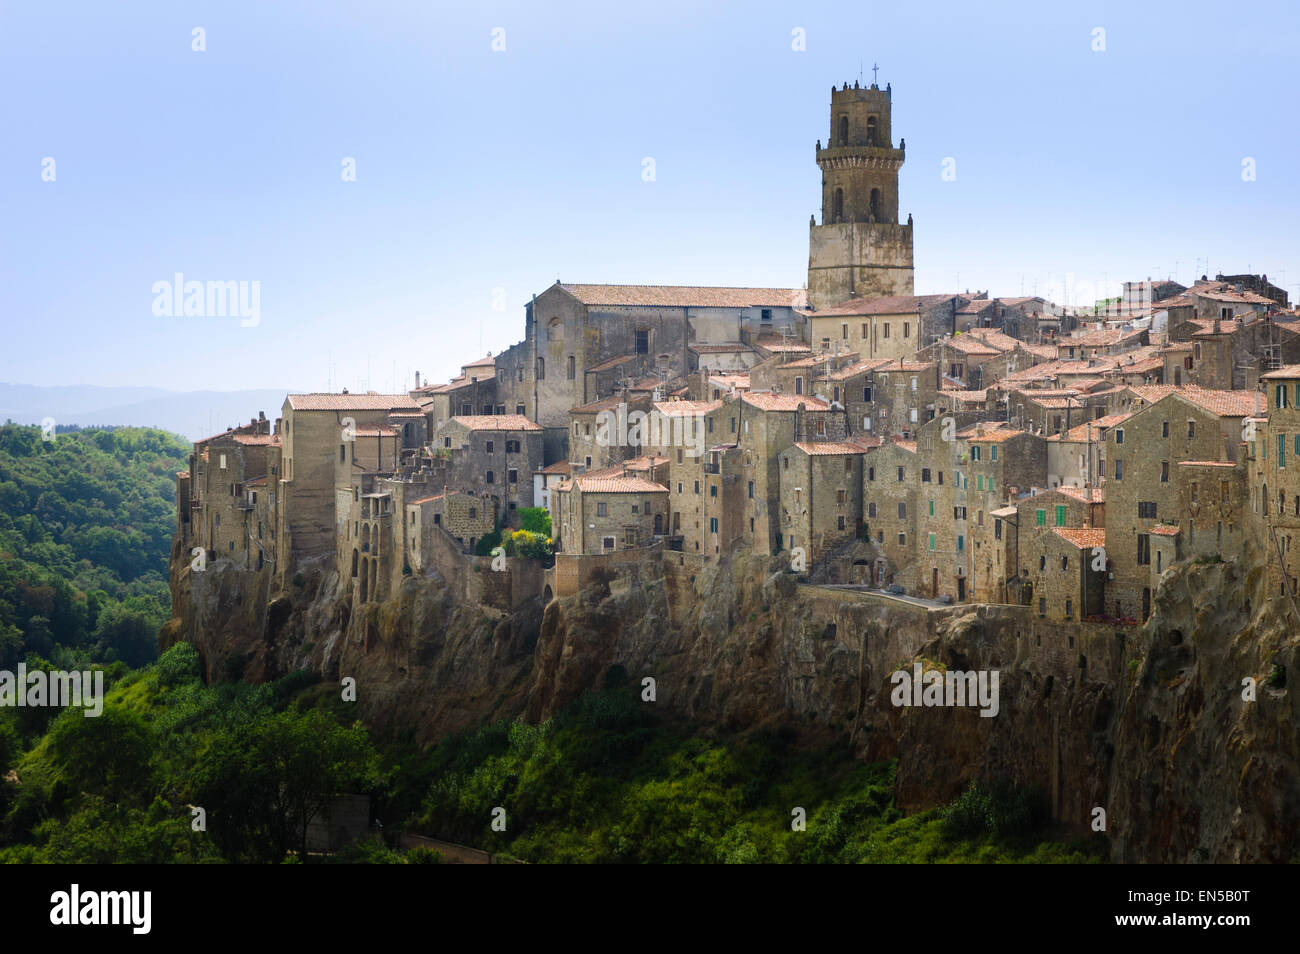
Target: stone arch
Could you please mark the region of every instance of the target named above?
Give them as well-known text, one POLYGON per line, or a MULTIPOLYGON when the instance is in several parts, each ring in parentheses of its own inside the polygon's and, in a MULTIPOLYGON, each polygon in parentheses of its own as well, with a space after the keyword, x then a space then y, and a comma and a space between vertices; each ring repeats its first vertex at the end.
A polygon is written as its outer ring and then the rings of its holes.
POLYGON ((565 329, 563 320, 558 317, 552 317, 547 324, 547 341, 560 341, 564 339, 565 335, 565 329))
POLYGON ((872 222, 878 222, 882 221, 882 200, 880 188, 873 188, 870 193, 870 213, 872 222))
POLYGON ((867 144, 870 146, 877 146, 877 118, 874 116, 869 116, 867 122, 867 144))
POLYGON ((551 587, 548 583, 544 588, 542 596, 543 596, 543 604, 549 604, 554 599, 553 592, 551 587))
POLYGON ((839 222, 843 220, 843 188, 836 188, 833 199, 832 216, 833 222, 839 222))
POLYGON ((839 129, 838 144, 842 146, 848 145, 849 126, 849 122, 847 114, 842 114, 839 118, 839 129))

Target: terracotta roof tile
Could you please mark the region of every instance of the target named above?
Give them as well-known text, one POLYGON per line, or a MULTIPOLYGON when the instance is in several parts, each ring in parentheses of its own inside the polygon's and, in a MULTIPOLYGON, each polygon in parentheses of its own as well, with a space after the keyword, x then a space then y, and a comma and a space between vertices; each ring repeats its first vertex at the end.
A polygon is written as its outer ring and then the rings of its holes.
POLYGON ((855 443, 827 441, 829 442, 797 442, 792 445, 810 456, 841 456, 853 454, 861 454, 866 452, 866 448, 855 443))
POLYGON ((803 289, 703 286, 580 284, 563 283, 558 286, 586 305, 680 307, 719 307, 744 308, 757 306, 780 307, 805 307, 807 294, 803 289))
POLYGON ((287 401, 291 408, 297 411, 371 410, 387 410, 402 409, 419 410, 419 405, 407 394, 317 393, 288 394, 287 401))
POLYGON ((801 404, 806 411, 814 411, 819 412, 829 410, 830 405, 826 402, 813 396, 805 395, 797 395, 781 393, 747 391, 740 397, 743 401, 761 410, 768 411, 796 411, 801 404))
POLYGON ((1054 527, 1052 532, 1081 549, 1090 549, 1096 547, 1105 547, 1105 530, 1093 528, 1068 528, 1054 527))
POLYGON ((480 431, 542 431, 543 428, 523 415, 513 414, 505 415, 479 415, 457 416, 452 417, 450 422, 458 423, 471 430, 480 431))

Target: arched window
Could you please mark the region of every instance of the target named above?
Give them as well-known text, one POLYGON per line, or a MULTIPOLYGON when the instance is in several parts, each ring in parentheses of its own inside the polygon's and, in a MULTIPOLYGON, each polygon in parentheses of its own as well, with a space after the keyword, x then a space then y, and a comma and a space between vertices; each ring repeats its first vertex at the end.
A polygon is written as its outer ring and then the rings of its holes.
POLYGON ((870 194, 870 213, 873 221, 878 222, 882 220, 881 207, 881 194, 879 189, 873 188, 870 194))
POLYGON ((839 122, 839 145, 848 145, 848 119, 847 115, 841 115, 839 122))
POLYGON ((837 188, 834 195, 832 219, 835 223, 843 220, 843 189, 837 188))
POLYGON ((548 322, 547 331, 547 336, 548 340, 563 340, 564 336, 564 325, 562 319, 555 317, 548 322))
POLYGON ((877 146, 877 120, 875 116, 870 116, 867 121, 867 144, 870 146, 877 146))

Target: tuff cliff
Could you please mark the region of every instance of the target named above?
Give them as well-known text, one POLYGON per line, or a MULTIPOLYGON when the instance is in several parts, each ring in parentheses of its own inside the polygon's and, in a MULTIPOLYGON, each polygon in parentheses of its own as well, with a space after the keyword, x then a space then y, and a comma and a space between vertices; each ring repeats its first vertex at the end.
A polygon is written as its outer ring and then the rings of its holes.
POLYGON ((910 811, 950 801, 973 777, 997 777, 1042 789, 1056 818, 1079 832, 1088 831, 1095 808, 1104 808, 1115 861, 1287 861, 1300 852, 1300 721, 1284 678, 1295 673, 1297 637, 1287 621, 1288 603, 1264 598, 1262 571, 1235 563, 1179 566, 1167 572, 1145 628, 1047 623, 1024 607, 965 606, 931 609, 854 591, 798 584, 779 561, 739 551, 715 566, 675 566, 671 553, 637 575, 605 574, 570 599, 524 601, 509 614, 475 602, 474 567, 458 580, 437 574, 405 578, 392 599, 356 608, 330 568, 307 569, 281 593, 271 593, 270 576, 218 564, 193 575, 175 555, 172 581, 176 616, 163 631, 164 645, 184 638, 198 646, 210 678, 270 679, 306 667, 330 679, 354 677, 362 718, 381 732, 412 728, 425 741, 504 716, 543 720, 620 665, 634 681, 654 678, 655 703, 708 729, 733 730, 791 721, 815 734, 847 733, 863 758, 898 758, 898 803, 910 811), (974 708, 897 708, 890 701, 890 674, 918 660, 929 668, 1000 671, 998 714, 986 719, 974 708), (1246 676, 1257 680, 1254 702, 1241 698, 1246 676))

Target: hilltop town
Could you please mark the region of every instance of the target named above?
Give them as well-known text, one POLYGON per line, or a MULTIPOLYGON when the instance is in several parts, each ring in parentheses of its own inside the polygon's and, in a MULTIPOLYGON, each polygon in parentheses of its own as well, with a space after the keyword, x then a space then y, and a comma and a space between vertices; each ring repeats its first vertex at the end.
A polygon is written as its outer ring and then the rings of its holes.
POLYGON ((177 544, 194 572, 225 562, 263 575, 272 594, 305 575, 333 572, 354 606, 384 602, 411 576, 468 574, 492 558, 498 533, 521 528, 531 507, 550 513, 550 543, 510 563, 493 597, 508 608, 523 599, 569 597, 597 575, 666 563, 690 573, 742 551, 781 560, 802 579, 880 591, 915 602, 1017 604, 1043 620, 1137 624, 1147 619, 1163 575, 1178 563, 1227 561, 1251 546, 1268 562, 1268 591, 1294 606, 1300 532, 1300 313, 1265 275, 1206 275, 1187 287, 1171 280, 1134 279, 1119 300, 1088 307, 977 292, 915 295, 912 218, 900 221, 898 179, 906 144, 893 138, 890 87, 845 85, 831 93, 829 136, 814 152, 822 180, 821 216, 810 221, 808 279, 802 289, 555 283, 526 303, 523 341, 468 364, 448 383, 417 382, 407 393, 290 393, 273 421, 264 415, 195 443, 188 470, 178 475, 177 544))

